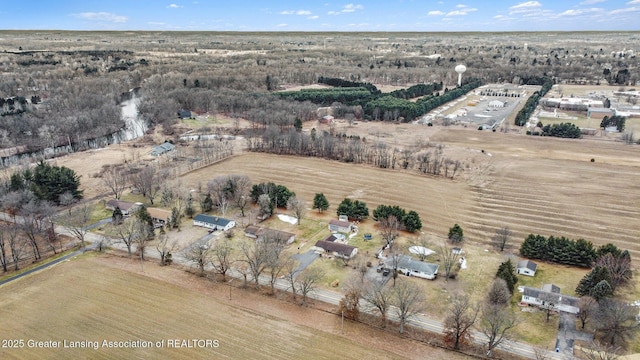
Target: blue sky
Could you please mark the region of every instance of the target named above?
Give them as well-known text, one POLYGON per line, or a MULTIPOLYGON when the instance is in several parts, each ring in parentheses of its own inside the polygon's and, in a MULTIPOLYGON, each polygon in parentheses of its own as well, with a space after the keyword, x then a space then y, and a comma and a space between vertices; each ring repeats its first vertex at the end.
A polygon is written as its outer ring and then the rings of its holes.
POLYGON ((640 30, 640 0, 598 0, 482 1, 476 0, 458 1, 405 0, 335 1, 205 0, 170 1, 144 0, 0 0, 0 29, 112 30, 249 31, 561 31, 588 30, 640 30))

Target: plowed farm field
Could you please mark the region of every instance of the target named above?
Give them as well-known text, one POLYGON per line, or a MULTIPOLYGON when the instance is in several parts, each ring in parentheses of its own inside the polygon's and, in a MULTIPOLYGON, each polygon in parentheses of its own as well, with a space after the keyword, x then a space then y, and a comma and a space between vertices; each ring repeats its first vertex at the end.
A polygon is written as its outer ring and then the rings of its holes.
POLYGON ((364 325, 345 321, 343 335, 339 316, 234 288, 231 301, 227 297, 228 285, 216 284, 173 267, 161 267, 154 263, 145 264, 143 273, 138 261, 101 255, 77 258, 2 287, 0 294, 0 328, 5 329, 2 338, 4 346, 0 347, 0 358, 5 359, 327 359, 331 358, 354 359, 400 359, 421 358, 428 352, 435 359, 462 359, 462 356, 372 329, 364 325))
MULTIPOLYGON (((319 159, 246 153, 210 167, 184 175, 185 183, 195 188, 199 182, 203 184, 215 176, 225 174, 246 174, 256 183, 270 181, 287 186, 310 204, 316 191, 325 193, 331 205, 329 212, 334 213, 338 203, 345 197, 365 201, 371 211, 380 204, 396 205, 420 213, 426 233, 443 236, 455 222, 464 228, 466 241, 489 244, 497 228, 508 226, 514 233, 512 247, 517 247, 528 233, 586 239, 598 245, 611 242, 631 251, 635 259, 640 258, 640 181, 640 147, 609 140, 593 139, 571 140, 486 132, 468 129, 452 128, 428 133, 424 140, 445 145, 445 153, 460 159, 469 154, 465 170, 453 180, 394 170, 386 170, 319 159)), ((396 144, 403 133, 395 131, 392 125, 377 125, 382 133, 393 134, 384 140, 396 144)))

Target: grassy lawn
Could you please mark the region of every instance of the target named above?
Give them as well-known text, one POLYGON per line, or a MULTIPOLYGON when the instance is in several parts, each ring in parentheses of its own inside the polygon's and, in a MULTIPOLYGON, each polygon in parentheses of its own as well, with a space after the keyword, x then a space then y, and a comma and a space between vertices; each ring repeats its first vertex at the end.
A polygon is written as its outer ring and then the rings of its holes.
POLYGON ((344 284, 345 280, 351 275, 352 267, 357 261, 358 257, 354 258, 349 264, 349 266, 345 266, 342 260, 320 257, 312 263, 310 267, 321 269, 323 276, 319 283, 321 287, 331 288, 331 285, 337 280, 339 285, 344 284))

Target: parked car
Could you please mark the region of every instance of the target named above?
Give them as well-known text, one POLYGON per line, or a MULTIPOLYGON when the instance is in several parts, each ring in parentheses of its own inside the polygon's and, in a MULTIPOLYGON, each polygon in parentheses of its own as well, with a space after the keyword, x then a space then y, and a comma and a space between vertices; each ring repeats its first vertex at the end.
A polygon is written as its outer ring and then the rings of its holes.
POLYGON ((382 273, 383 276, 388 276, 390 273, 390 269, 386 268, 385 267, 382 273))

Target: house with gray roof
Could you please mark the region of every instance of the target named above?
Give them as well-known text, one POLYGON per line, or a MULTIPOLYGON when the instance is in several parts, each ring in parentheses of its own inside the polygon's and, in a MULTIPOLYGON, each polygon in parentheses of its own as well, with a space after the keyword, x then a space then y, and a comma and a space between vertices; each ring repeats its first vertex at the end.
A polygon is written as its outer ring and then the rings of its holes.
POLYGON ((541 289, 524 286, 521 302, 521 305, 526 305, 546 308, 550 306, 556 310, 573 314, 577 314, 580 310, 579 305, 579 298, 577 297, 559 293, 561 289, 557 286, 552 284, 544 284, 541 289))
POLYGON ((392 269, 396 268, 400 274, 408 276, 413 276, 432 280, 436 278, 439 269, 439 265, 420 261, 413 258, 407 255, 396 255, 395 257, 391 257, 385 260, 385 267, 392 269))
POLYGON ((211 216, 203 214, 198 214, 193 219, 193 226, 199 226, 204 227, 213 230, 219 230, 226 231, 232 228, 236 225, 235 221, 215 216, 211 216))
POLYGON ((314 245, 314 250, 322 255, 328 256, 332 256, 341 258, 346 259, 350 259, 354 257, 358 252, 358 248, 345 244, 334 241, 320 240, 314 245))

